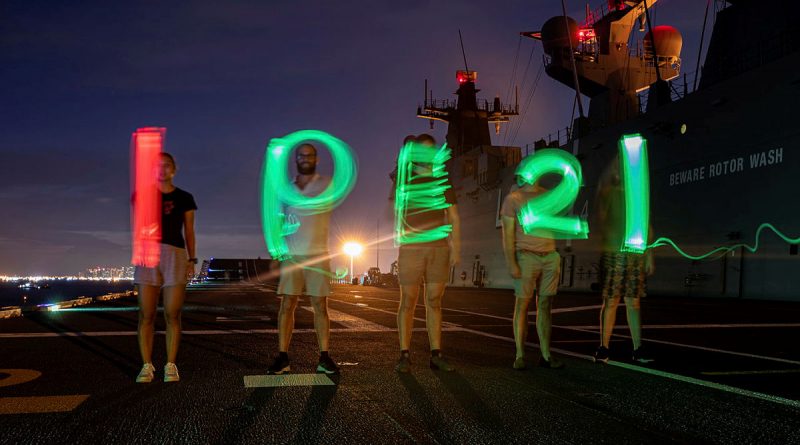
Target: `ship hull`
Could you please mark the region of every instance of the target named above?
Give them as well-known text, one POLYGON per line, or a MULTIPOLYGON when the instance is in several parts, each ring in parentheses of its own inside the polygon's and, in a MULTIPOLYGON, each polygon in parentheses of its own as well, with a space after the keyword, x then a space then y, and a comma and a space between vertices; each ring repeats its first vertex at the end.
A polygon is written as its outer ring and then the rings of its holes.
MULTIPOLYGON (((687 253, 698 256, 717 248, 744 243, 759 248, 754 253, 740 246, 714 259, 695 261, 681 256, 670 246, 655 247, 656 272, 648 281, 649 294, 711 297, 712 296, 761 299, 800 300, 800 260, 795 247, 766 229, 756 241, 756 230, 764 223, 769 223, 791 238, 800 238, 800 208, 797 197, 800 186, 800 128, 791 105, 800 103, 800 63, 795 57, 788 57, 699 91, 629 121, 593 132, 563 148, 576 154, 581 161, 584 177, 584 186, 575 202, 574 212, 587 214, 592 229, 598 177, 617 153, 617 142, 623 134, 639 133, 647 139, 650 165, 651 219, 655 237, 668 237, 687 253)), ((513 185, 513 167, 501 171, 500 182, 493 188, 481 187, 477 178, 453 172, 463 227, 462 269, 468 274, 465 281, 460 281, 460 270, 454 270, 452 284, 508 288, 513 286, 503 257, 498 216, 499 202, 513 185)), ((600 243, 593 231, 588 240, 558 241, 563 264, 561 283, 562 290, 591 291, 598 290, 600 243)))

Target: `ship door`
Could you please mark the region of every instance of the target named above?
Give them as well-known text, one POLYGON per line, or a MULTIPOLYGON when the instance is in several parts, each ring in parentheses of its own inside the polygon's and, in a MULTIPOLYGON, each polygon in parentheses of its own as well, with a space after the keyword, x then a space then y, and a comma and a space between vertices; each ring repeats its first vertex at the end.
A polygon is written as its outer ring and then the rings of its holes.
POLYGON ((744 248, 740 248, 727 253, 722 260, 722 290, 721 294, 725 297, 738 298, 742 298, 742 285, 744 261, 744 248))
POLYGON ((561 268, 559 280, 559 287, 573 287, 574 283, 575 267, 576 260, 574 254, 570 254, 568 255, 563 255, 561 258, 561 268))

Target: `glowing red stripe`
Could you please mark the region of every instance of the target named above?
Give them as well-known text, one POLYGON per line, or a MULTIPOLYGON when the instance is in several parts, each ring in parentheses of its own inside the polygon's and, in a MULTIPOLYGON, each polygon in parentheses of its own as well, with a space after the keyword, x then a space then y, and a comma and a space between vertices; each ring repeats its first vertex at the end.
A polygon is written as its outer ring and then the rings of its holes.
POLYGON ((132 224, 132 264, 140 266, 153 267, 158 265, 160 257, 161 225, 161 196, 157 181, 157 172, 166 129, 157 127, 138 128, 132 137, 132 175, 133 179, 132 224))

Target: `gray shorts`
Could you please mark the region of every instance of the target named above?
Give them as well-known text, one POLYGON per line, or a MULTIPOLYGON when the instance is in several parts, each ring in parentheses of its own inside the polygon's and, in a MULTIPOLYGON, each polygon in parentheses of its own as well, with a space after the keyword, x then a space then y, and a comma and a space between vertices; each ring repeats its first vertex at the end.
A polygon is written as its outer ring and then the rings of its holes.
POLYGON ((560 255, 554 251, 544 255, 531 252, 517 250, 516 256, 521 272, 521 278, 514 280, 515 297, 520 298, 531 298, 537 289, 540 296, 551 296, 556 294, 557 292, 561 266, 560 255))
POLYGON ((185 286, 187 282, 188 257, 186 249, 166 244, 160 244, 160 260, 158 265, 154 267, 150 267, 136 266, 134 276, 134 283, 142 285, 165 287, 172 286, 185 286))
POLYGON ((428 284, 443 284, 449 282, 449 260, 450 250, 449 246, 423 246, 419 247, 411 245, 403 245, 399 247, 398 264, 398 280, 400 285, 416 285, 423 281, 428 284))
POLYGON ((280 263, 280 279, 277 294, 296 296, 306 295, 314 297, 326 297, 330 295, 330 261, 327 254, 323 254, 317 257, 294 256, 291 261, 285 261, 280 263), (314 258, 325 258, 321 260, 314 260, 314 258))

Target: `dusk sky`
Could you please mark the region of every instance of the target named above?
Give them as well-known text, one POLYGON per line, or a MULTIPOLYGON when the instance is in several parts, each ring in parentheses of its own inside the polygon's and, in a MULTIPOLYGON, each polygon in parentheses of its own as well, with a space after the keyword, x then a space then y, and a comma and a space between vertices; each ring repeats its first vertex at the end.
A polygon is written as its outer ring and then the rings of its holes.
MULTIPOLYGON (((322 129, 346 141, 358 155, 359 177, 353 193, 334 214, 330 247, 336 251, 345 239, 373 240, 378 222, 383 236, 391 234, 388 175, 404 135, 429 131, 428 122, 415 117, 426 78, 436 98, 454 98, 456 70, 464 68, 457 32, 462 31, 470 69, 477 70, 481 98, 506 97, 521 31, 538 30, 549 17, 561 14, 561 1, 302 1, 251 1, 129 2, 7 1, 0 3, 0 210, 0 274, 74 274, 91 265, 117 266, 130 263, 129 192, 129 146, 131 133, 140 126, 167 127, 167 150, 175 155, 180 169, 174 183, 195 195, 197 206, 198 257, 268 257, 260 227, 259 180, 265 147, 269 140, 299 129, 322 129)), ((522 146, 569 124, 572 107, 572 90, 543 75, 526 115, 505 130, 520 126, 516 139, 501 134, 494 143, 522 146)), ((676 26, 683 35, 683 72, 694 73, 705 0, 662 0, 654 12, 655 23, 676 26)), ((541 43, 524 38, 520 46, 517 82, 525 99, 542 62, 541 43), (535 52, 525 80, 521 78, 532 48, 535 52)), ((396 255, 390 240, 382 244, 381 268, 385 270, 396 255)), ((568 0, 569 14, 582 21, 586 4, 568 0)), ((357 263, 356 273, 376 262, 373 248, 357 263)), ((431 133, 442 141, 447 127, 438 122, 431 133)))

